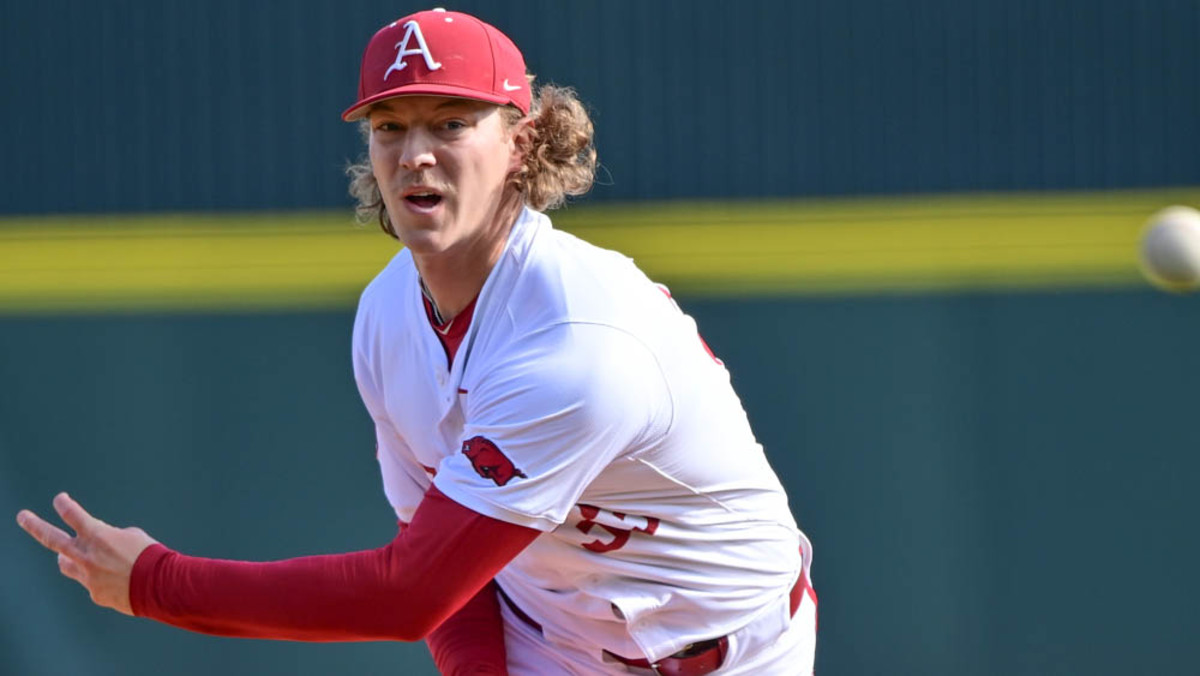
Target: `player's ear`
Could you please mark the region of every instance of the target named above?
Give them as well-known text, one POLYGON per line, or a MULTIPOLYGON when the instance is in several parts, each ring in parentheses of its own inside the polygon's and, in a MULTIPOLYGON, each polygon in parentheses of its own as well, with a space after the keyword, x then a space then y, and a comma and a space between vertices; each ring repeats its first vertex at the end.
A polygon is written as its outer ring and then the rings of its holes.
POLYGON ((508 169, 510 173, 518 172, 522 167, 526 155, 531 151, 534 140, 534 120, 527 115, 515 123, 510 130, 513 148, 508 169))

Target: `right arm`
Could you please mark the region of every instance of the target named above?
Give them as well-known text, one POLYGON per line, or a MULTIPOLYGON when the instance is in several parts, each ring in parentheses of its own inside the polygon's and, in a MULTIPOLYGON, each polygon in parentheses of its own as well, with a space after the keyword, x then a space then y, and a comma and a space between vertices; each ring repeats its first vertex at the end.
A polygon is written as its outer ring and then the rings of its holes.
POLYGON ((186 556, 153 544, 138 558, 130 583, 130 603, 134 613, 193 631, 227 636, 312 641, 396 640, 411 641, 424 639, 488 585, 495 574, 540 534, 535 530, 485 517, 457 504, 431 487, 411 522, 390 544, 378 549, 352 553, 306 557, 266 563, 219 560, 186 556))
POLYGON ((537 530, 500 521, 466 509, 431 486, 409 525, 389 545, 373 550, 260 563, 187 557, 157 543, 138 528, 117 529, 90 515, 65 493, 54 500, 61 517, 77 532, 73 537, 25 509, 17 517, 21 526, 46 547, 58 553, 61 571, 87 588, 95 603, 194 631, 225 636, 314 641, 399 640, 422 640, 487 586, 496 573, 540 534, 537 530))

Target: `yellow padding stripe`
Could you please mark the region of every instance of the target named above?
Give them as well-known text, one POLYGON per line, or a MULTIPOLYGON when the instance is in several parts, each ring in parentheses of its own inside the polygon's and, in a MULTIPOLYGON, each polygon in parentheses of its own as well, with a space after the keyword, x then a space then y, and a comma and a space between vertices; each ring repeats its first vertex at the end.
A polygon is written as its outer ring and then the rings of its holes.
MULTIPOLYGON (((1147 215, 1168 204, 1200 204, 1200 189, 1182 189, 1059 194, 1001 194, 776 201, 659 203, 612 206, 576 206, 553 214, 556 225, 594 243, 630 255, 652 277, 687 295, 806 295, 1140 285, 1136 262, 1137 237, 1147 215)), ((245 310, 351 307, 361 289, 399 248, 376 229, 355 226, 346 212, 313 213, 210 215, 64 216, 0 219, 0 311, 9 313, 135 310, 245 310)))

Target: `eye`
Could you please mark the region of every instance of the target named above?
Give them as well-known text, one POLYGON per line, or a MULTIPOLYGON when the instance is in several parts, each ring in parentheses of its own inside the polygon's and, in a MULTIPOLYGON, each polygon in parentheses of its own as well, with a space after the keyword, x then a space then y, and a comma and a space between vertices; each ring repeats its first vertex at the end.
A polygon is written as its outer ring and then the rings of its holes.
POLYGON ((460 131, 468 127, 467 123, 463 120, 457 118, 444 121, 442 124, 442 128, 447 131, 454 132, 460 131))
POLYGON ((377 132, 388 132, 401 131, 402 127, 395 122, 383 120, 373 125, 373 130, 377 132))

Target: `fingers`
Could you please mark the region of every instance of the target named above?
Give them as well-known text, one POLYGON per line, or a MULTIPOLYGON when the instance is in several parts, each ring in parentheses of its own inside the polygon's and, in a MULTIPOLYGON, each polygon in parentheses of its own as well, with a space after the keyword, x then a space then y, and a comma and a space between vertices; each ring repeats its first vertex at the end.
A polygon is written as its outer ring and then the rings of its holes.
POLYGON ((56 510, 65 523, 72 527, 77 534, 89 531, 98 521, 66 493, 62 492, 55 496, 53 503, 56 510))
POLYGON ((133 614, 129 602, 129 586, 132 570, 142 551, 156 541, 139 528, 115 528, 92 516, 64 492, 54 497, 54 507, 65 522, 76 530, 74 536, 27 510, 22 510, 16 515, 18 524, 43 546, 57 553, 57 565, 63 575, 77 582, 87 589, 94 603, 127 614, 133 614))
POLYGON ((60 554, 72 551, 72 538, 66 532, 47 522, 28 510, 21 510, 17 516, 18 525, 29 534, 43 546, 60 554))
POLYGON ((64 554, 60 553, 57 558, 60 571, 63 575, 80 583, 85 585, 83 570, 77 562, 64 554))

